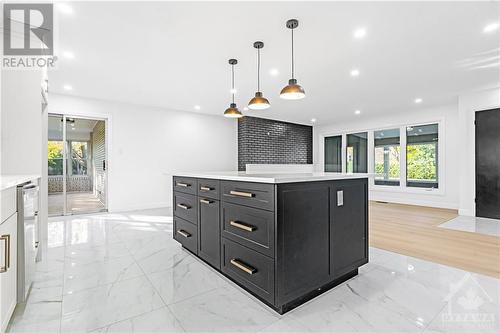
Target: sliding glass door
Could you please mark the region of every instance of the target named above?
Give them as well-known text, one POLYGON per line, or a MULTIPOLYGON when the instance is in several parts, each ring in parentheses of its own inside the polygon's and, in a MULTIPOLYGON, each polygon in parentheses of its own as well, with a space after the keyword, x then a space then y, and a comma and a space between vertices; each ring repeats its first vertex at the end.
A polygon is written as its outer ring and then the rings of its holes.
POLYGON ((67 215, 106 211, 106 195, 107 191, 106 180, 106 149, 105 120, 99 119, 77 118, 64 115, 50 114, 48 125, 48 196, 49 215, 67 215))

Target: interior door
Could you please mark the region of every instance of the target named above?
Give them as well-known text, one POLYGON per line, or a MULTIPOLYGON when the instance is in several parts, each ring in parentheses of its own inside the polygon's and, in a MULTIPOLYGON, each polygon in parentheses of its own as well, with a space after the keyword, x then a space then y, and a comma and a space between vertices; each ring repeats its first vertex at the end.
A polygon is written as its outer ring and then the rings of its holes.
POLYGON ((476 112, 475 131, 476 169, 476 216, 481 217, 500 219, 500 108, 491 110, 476 112))

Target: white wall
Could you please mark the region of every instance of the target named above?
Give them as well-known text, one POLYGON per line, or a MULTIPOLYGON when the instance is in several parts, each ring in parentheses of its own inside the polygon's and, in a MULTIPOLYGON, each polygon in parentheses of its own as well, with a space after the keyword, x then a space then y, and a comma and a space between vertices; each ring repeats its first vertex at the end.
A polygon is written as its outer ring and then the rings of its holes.
POLYGON ((172 175, 179 171, 216 171, 237 169, 237 125, 236 121, 217 116, 207 116, 199 114, 88 99, 52 94, 50 98, 49 112, 54 113, 108 118, 108 207, 109 211, 116 211, 171 206, 172 198, 172 175))
MULTIPOLYGON (((313 153, 316 169, 323 171, 324 159, 324 136, 332 135, 349 132, 357 132, 395 127, 405 125, 435 122, 440 122, 439 144, 440 164, 440 186, 439 190, 427 191, 423 189, 410 189, 404 190, 397 188, 385 188, 370 186, 370 199, 391 202, 458 209, 459 203, 459 171, 458 167, 460 150, 459 145, 458 114, 457 105, 448 105, 446 106, 408 111, 368 118, 365 119, 362 114, 356 121, 327 125, 318 125, 314 127, 313 144, 314 149, 313 153)), ((369 172, 373 172, 373 156, 368 155, 369 172)))
POLYGON ((500 108, 500 89, 496 88, 487 90, 461 95, 458 102, 459 122, 460 137, 459 138, 460 154, 459 159, 460 171, 459 175, 460 183, 459 191, 460 195, 459 208, 460 215, 466 215, 475 216, 475 205, 474 201, 475 197, 475 130, 474 126, 475 112, 489 109, 500 108))

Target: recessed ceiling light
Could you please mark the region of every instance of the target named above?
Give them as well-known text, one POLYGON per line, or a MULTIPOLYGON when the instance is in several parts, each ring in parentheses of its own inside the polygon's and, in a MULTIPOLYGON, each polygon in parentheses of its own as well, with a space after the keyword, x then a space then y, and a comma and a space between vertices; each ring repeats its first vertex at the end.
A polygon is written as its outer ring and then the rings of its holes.
POLYGON ((423 99, 422 101, 422 98, 417 98, 413 101, 417 104, 422 103, 423 99))
POLYGON ((354 77, 355 77, 359 76, 360 72, 358 69, 353 69, 352 71, 351 69, 350 75, 354 77))
POLYGON ((358 39, 365 37, 366 33, 366 29, 364 28, 359 28, 355 30, 353 34, 355 38, 359 38, 358 39))
POLYGON ((64 57, 68 59, 74 59, 75 56, 73 55, 75 54, 69 51, 64 51, 63 54, 64 57))
POLYGON ((61 12, 65 14, 72 14, 73 12, 73 8, 67 4, 65 3, 58 3, 57 5, 57 9, 61 12))
POLYGON ((312 118, 311 121, 313 123, 314 123, 318 120, 316 118, 312 118))
POLYGON ((63 89, 67 91, 70 91, 74 88, 70 85, 65 85, 64 84, 63 89))
POLYGON ((278 69, 274 68, 272 68, 271 70, 270 68, 269 74, 272 76, 277 76, 279 73, 278 69))
POLYGON ((356 110, 353 112, 357 115, 360 115, 361 113, 361 111, 360 110, 356 110))
POLYGON ((498 29, 500 26, 500 24, 497 22, 493 23, 491 23, 485 26, 483 30, 484 33, 489 33, 498 30, 498 29))
POLYGON ((244 111, 248 111, 249 109, 249 108, 245 106, 243 109, 244 111))
POLYGON ((235 88, 234 88, 230 90, 231 95, 232 94, 236 94, 237 93, 237 89, 235 88))
POLYGON ((196 110, 200 110, 201 108, 201 106, 199 105, 195 105, 194 108, 196 110))

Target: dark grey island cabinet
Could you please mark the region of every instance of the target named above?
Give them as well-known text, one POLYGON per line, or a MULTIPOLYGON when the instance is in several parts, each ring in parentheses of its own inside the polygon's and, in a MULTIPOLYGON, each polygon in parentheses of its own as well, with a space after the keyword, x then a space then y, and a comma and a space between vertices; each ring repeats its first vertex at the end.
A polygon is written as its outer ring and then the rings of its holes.
POLYGON ((290 181, 275 183, 248 181, 223 180, 214 178, 173 177, 174 237, 182 246, 264 302, 278 312, 282 314, 333 287, 357 275, 359 267, 368 262, 368 177, 339 177, 335 179, 290 181))

